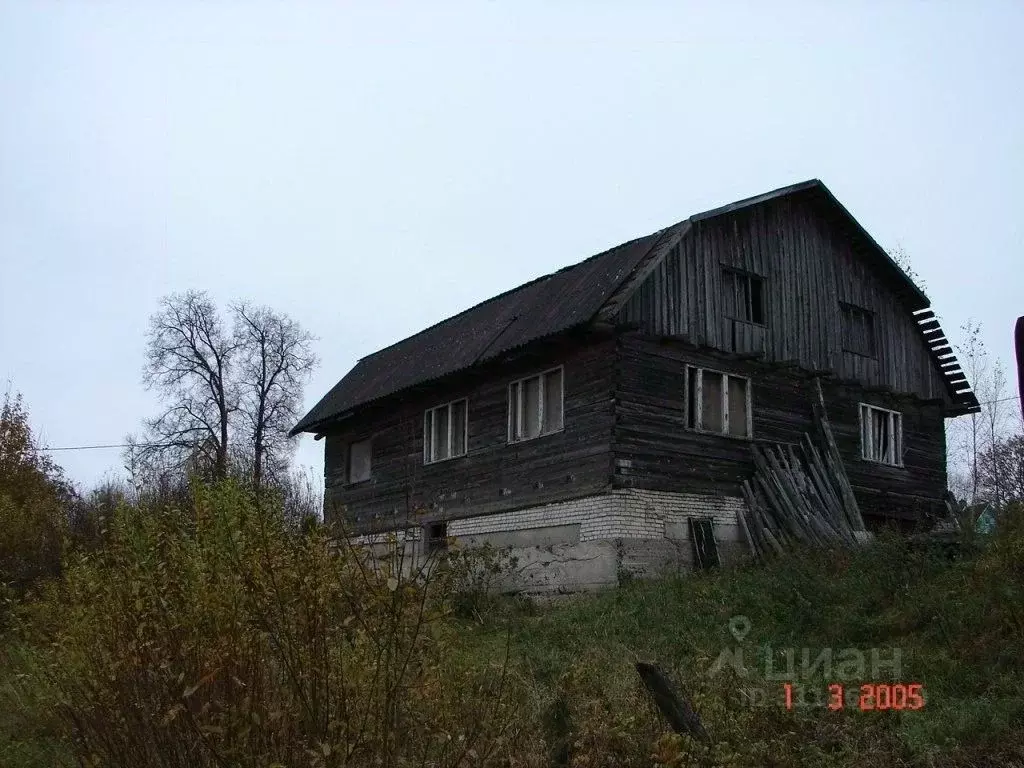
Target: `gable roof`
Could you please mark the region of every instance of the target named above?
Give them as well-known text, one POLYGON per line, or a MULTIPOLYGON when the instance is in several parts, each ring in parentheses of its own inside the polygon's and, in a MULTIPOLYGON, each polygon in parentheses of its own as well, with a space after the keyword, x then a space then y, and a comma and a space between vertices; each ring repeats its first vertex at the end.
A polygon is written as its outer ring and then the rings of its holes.
MULTIPOLYGON (((842 206, 820 180, 813 179, 697 214, 652 234, 628 242, 492 298, 364 358, 299 421, 290 434, 313 430, 353 409, 417 385, 432 381, 500 356, 526 344, 590 323, 595 318, 609 319, 621 305, 694 222, 734 212, 784 196, 807 192, 824 201, 866 246, 879 268, 891 278, 913 312, 930 306, 927 297, 842 206)), ((953 386, 949 393, 956 399, 953 386)))

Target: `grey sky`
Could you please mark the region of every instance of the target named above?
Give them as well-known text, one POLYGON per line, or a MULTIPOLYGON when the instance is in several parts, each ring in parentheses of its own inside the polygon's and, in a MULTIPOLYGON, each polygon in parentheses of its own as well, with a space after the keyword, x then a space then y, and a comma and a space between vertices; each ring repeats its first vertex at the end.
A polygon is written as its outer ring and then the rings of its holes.
MULTIPOLYGON (((145 323, 161 295, 194 287, 207 289, 221 302, 244 297, 288 312, 318 336, 322 366, 306 392, 309 406, 362 356, 510 287, 709 208, 807 178, 820 177, 883 246, 903 245, 952 337, 969 316, 982 321, 990 350, 1010 362, 1013 319, 1024 312, 1024 91, 1024 3, 790 3, 533 3, 65 2, 0 2, 0 374, 25 396, 35 426, 51 446, 119 442, 157 407, 140 383, 145 323)), ((74 479, 89 485, 120 465, 118 450, 55 453, 74 479)), ((297 460, 322 469, 322 444, 304 436, 297 460)))

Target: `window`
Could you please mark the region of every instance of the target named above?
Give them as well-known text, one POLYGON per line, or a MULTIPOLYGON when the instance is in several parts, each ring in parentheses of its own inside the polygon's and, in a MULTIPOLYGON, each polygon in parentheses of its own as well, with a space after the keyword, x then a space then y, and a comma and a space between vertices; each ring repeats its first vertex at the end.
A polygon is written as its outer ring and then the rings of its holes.
POLYGON ((349 483, 357 483, 370 479, 371 473, 371 440, 367 439, 362 441, 354 442, 349 445, 347 474, 349 483))
POLYGON ((426 532, 426 550, 428 553, 447 550, 448 546, 447 522, 436 522, 428 525, 426 532))
POLYGON ((515 442, 529 439, 559 431, 563 428, 563 371, 561 367, 511 383, 509 389, 508 442, 515 442))
POLYGON ((850 304, 841 303, 843 350, 867 357, 876 357, 876 347, 875 316, 873 312, 850 304))
POLYGON ((747 438, 752 434, 750 379, 688 366, 685 379, 686 423, 689 428, 697 430, 747 438))
POLYGON ((860 408, 860 419, 862 458, 868 460, 896 466, 902 466, 902 415, 897 412, 861 403, 860 408))
POLYGON ((427 410, 424 416, 424 463, 431 463, 465 455, 467 451, 467 422, 468 400, 462 399, 427 410))
POLYGON ((723 269, 722 278, 723 304, 723 315, 728 318, 752 323, 765 324, 765 317, 763 281, 760 277, 730 269, 723 269))

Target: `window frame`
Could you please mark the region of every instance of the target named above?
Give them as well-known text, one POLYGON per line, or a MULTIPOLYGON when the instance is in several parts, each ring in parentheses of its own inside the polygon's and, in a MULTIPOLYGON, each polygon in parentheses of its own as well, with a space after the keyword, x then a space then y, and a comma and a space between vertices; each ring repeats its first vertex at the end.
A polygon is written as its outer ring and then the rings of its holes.
POLYGON ((563 364, 509 382, 507 386, 507 445, 516 444, 563 432, 565 428, 565 374, 563 364), (535 378, 538 379, 538 433, 531 437, 520 437, 515 435, 513 431, 513 424, 522 425, 524 414, 523 383, 535 378), (545 377, 556 372, 560 374, 559 379, 559 398, 561 405, 561 423, 558 429, 543 431, 545 411, 545 377), (517 418, 513 422, 513 399, 515 399, 515 410, 517 418), (512 398, 515 391, 516 397, 512 398))
POLYGON ((759 274, 722 264, 723 291, 725 275, 729 275, 733 282, 733 299, 734 315, 723 315, 728 319, 767 328, 767 306, 765 285, 766 279, 759 274), (738 317, 740 304, 739 300, 740 294, 737 285, 737 279, 743 279, 748 282, 747 299, 744 309, 750 309, 749 318, 738 317), (753 281, 758 281, 760 285, 760 298, 761 320, 754 319, 754 300, 753 281))
POLYGON ((842 351, 869 359, 877 360, 879 344, 876 319, 877 313, 870 309, 844 301, 839 301, 840 309, 840 330, 842 351), (848 322, 856 320, 859 314, 861 322, 866 319, 870 321, 870 343, 867 351, 851 348, 848 322))
POLYGON ((685 368, 683 393, 684 399, 684 419, 687 429, 701 434, 716 435, 734 439, 753 440, 752 383, 750 377, 734 374, 711 368, 688 364, 685 368), (702 426, 703 414, 703 376, 705 372, 723 376, 721 397, 722 421, 722 431, 707 429, 702 426), (746 414, 745 435, 738 435, 730 432, 729 403, 729 377, 745 381, 745 404, 746 414), (696 384, 693 417, 693 424, 690 417, 690 388, 691 376, 690 371, 694 372, 692 377, 696 384))
POLYGON ((462 397, 424 410, 423 430, 423 451, 424 465, 436 464, 468 455, 468 432, 469 412, 468 397, 462 397), (448 456, 441 458, 428 457, 428 446, 433 454, 433 413, 444 408, 448 408, 447 427, 447 443, 449 452, 448 456), (456 454, 452 453, 453 422, 451 406, 465 401, 465 417, 463 427, 463 452, 456 454), (428 418, 432 422, 428 430, 428 418))
POLYGON ((903 438, 903 414, 898 411, 869 403, 859 402, 858 407, 858 422, 861 448, 860 453, 860 459, 875 464, 900 468, 904 467, 903 454, 904 447, 903 438), (872 440, 873 430, 868 430, 868 443, 865 443, 865 415, 870 415, 873 410, 887 415, 889 419, 889 438, 891 454, 894 458, 892 462, 872 457, 874 452, 868 450, 873 447, 872 440))
POLYGON ((372 453, 373 439, 372 436, 359 440, 350 440, 346 447, 345 460, 345 485, 355 485, 367 482, 371 480, 373 476, 373 466, 372 453), (368 458, 369 468, 366 476, 359 479, 353 479, 352 466, 353 447, 364 443, 368 446, 368 458))

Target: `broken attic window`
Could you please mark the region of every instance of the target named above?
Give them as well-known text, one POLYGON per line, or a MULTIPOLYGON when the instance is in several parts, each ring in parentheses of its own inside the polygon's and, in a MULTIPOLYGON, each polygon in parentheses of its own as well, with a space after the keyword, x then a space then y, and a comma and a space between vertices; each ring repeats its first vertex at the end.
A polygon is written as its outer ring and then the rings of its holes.
POLYGON ((842 329, 843 350, 867 357, 876 357, 877 353, 875 322, 875 314, 869 310, 845 303, 841 303, 842 329))
POLYGON ((763 279, 754 275, 726 268, 722 274, 722 289, 723 315, 728 318, 758 324, 765 324, 764 296, 763 279))

